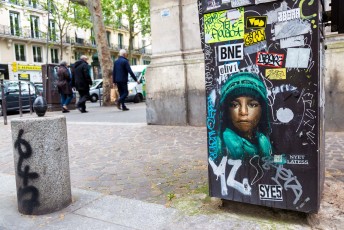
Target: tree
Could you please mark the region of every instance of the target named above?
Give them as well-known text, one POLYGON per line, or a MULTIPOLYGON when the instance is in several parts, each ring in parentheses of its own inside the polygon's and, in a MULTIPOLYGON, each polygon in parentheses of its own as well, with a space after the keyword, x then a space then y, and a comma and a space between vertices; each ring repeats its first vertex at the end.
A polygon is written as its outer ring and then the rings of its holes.
POLYGON ((47 31, 47 36, 49 36, 50 40, 55 41, 57 36, 59 37, 59 44, 61 52, 60 53, 60 60, 63 60, 63 38, 66 37, 67 32, 69 27, 73 24, 74 20, 73 4, 70 0, 64 1, 65 2, 54 0, 47 0, 46 2, 41 0, 43 8, 48 11, 51 22, 48 22, 48 24, 53 23, 57 26, 58 33, 56 34, 54 30, 48 26, 47 31))
POLYGON ((133 42, 135 37, 140 33, 144 35, 150 33, 150 9, 149 0, 115 0, 114 3, 115 8, 114 12, 118 20, 116 22, 116 27, 121 26, 121 20, 124 15, 128 21, 129 25, 129 45, 128 52, 129 58, 131 61, 131 52, 133 49, 133 42))
POLYGON ((94 0, 90 1, 82 0, 70 0, 74 3, 87 7, 91 16, 91 20, 93 25, 93 27, 95 34, 95 39, 97 44, 97 48, 98 56, 100 62, 102 74, 103 82, 103 105, 106 106, 110 105, 110 94, 112 70, 112 64, 111 55, 107 45, 106 34, 105 26, 103 20, 103 14, 100 0, 94 0))
MULTIPOLYGON (((71 2, 87 7, 91 16, 91 19, 96 37, 95 38, 97 45, 97 50, 103 78, 103 97, 104 105, 110 105, 110 93, 112 69, 112 62, 110 52, 107 46, 105 24, 110 25, 113 18, 120 19, 124 14, 129 22, 129 29, 130 33, 129 40, 129 58, 131 61, 131 51, 133 48, 133 41, 136 35, 139 33, 145 34, 150 32, 150 17, 149 0, 94 0, 90 1, 84 0, 71 0, 71 2), (135 32, 136 28, 139 32, 135 32), (102 5, 104 9, 103 13, 102 5)), ((120 25, 120 20, 115 25, 120 25)))

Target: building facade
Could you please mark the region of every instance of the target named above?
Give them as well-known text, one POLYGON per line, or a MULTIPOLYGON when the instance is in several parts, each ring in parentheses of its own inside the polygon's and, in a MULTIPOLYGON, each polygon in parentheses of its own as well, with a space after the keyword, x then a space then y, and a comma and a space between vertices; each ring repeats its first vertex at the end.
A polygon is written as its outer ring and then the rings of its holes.
MULTIPOLYGON (((41 66, 45 64, 59 64, 61 58, 71 64, 78 60, 82 54, 90 57, 94 56, 97 52, 93 31, 92 29, 85 29, 70 27, 62 40, 62 46, 59 37, 59 32, 56 23, 44 8, 39 4, 37 0, 2 0, 2 5, 0 9, 0 78, 13 80, 29 78, 33 82, 42 82, 42 75, 41 66)), ((106 36, 112 59, 117 59, 120 48, 128 49, 129 37, 129 31, 124 18, 122 25, 115 30, 111 28, 106 28, 106 36)), ((147 64, 150 62, 150 39, 139 34, 134 40, 134 46, 132 52, 132 65, 147 64)), ((102 78, 97 68, 93 68, 92 75, 93 79, 102 78)), ((92 61, 91 57, 89 63, 90 65, 92 61)))

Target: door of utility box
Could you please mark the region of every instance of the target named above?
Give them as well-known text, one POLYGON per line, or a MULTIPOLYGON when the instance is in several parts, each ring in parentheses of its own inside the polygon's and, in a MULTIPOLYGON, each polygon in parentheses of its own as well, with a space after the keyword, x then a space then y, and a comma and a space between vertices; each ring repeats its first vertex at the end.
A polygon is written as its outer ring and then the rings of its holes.
POLYGON ((198 0, 201 37, 205 60, 205 77, 207 116, 208 165, 210 195, 221 199, 310 213, 318 212, 324 179, 324 137, 323 120, 324 98, 322 67, 323 63, 322 33, 323 29, 320 19, 321 6, 320 1, 270 0, 198 0))
MULTIPOLYGON (((46 98, 47 103, 48 107, 48 111, 54 111, 61 110, 60 94, 59 94, 57 85, 58 77, 57 73, 58 71, 58 66, 60 65, 52 64, 48 64, 48 68, 47 69, 47 65, 42 65, 43 86, 44 97, 46 98)), ((73 98, 70 105, 69 104, 69 109, 75 109, 76 98, 74 96, 73 98)))

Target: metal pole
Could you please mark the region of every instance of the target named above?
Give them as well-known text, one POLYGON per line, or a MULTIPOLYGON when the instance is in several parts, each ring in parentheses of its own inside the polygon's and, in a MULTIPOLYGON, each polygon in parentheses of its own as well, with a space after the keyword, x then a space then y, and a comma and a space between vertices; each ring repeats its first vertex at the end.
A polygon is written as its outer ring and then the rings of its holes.
POLYGON ((49 46, 50 29, 50 0, 47 0, 48 12, 48 25, 47 29, 46 52, 46 75, 44 76, 42 75, 43 85, 43 97, 47 97, 46 96, 47 83, 46 80, 48 76, 48 70, 49 70, 48 66, 48 62, 49 46))
POLYGON ((2 97, 1 96, 2 100, 2 111, 4 119, 4 125, 7 125, 7 108, 5 95, 4 90, 4 86, 3 79, 0 80, 1 93, 2 97))
POLYGON ((21 89, 21 81, 19 81, 19 107, 20 117, 22 117, 22 104, 21 89))
POLYGON ((99 91, 99 99, 98 97, 99 101, 100 107, 101 105, 101 101, 102 97, 100 88, 98 89, 99 91))
POLYGON ((32 104, 31 101, 32 103, 31 96, 31 86, 30 88, 31 85, 29 80, 28 84, 29 98, 30 113, 31 116, 32 114, 32 104))

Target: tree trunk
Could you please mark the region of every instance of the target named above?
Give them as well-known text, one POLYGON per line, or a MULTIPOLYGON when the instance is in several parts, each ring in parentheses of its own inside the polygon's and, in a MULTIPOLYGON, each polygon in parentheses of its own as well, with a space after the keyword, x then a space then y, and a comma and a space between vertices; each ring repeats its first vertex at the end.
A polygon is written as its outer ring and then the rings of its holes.
POLYGON ((63 59, 63 35, 61 35, 62 33, 61 31, 60 38, 60 45, 59 43, 60 47, 60 51, 61 49, 60 54, 60 63, 63 59))
POLYGON ((103 106, 107 106, 111 104, 110 97, 110 90, 112 82, 112 63, 111 56, 107 42, 106 37, 106 32, 105 27, 103 21, 102 15, 101 0, 92 0, 88 1, 82 0, 71 0, 71 1, 79 4, 85 6, 87 6, 90 12, 94 31, 95 33, 95 38, 97 45, 98 58, 100 63, 103 82, 103 106))
POLYGON ((132 65, 132 58, 133 42, 134 38, 133 35, 134 27, 133 29, 133 24, 131 23, 129 23, 129 42, 128 53, 129 61, 132 65))

